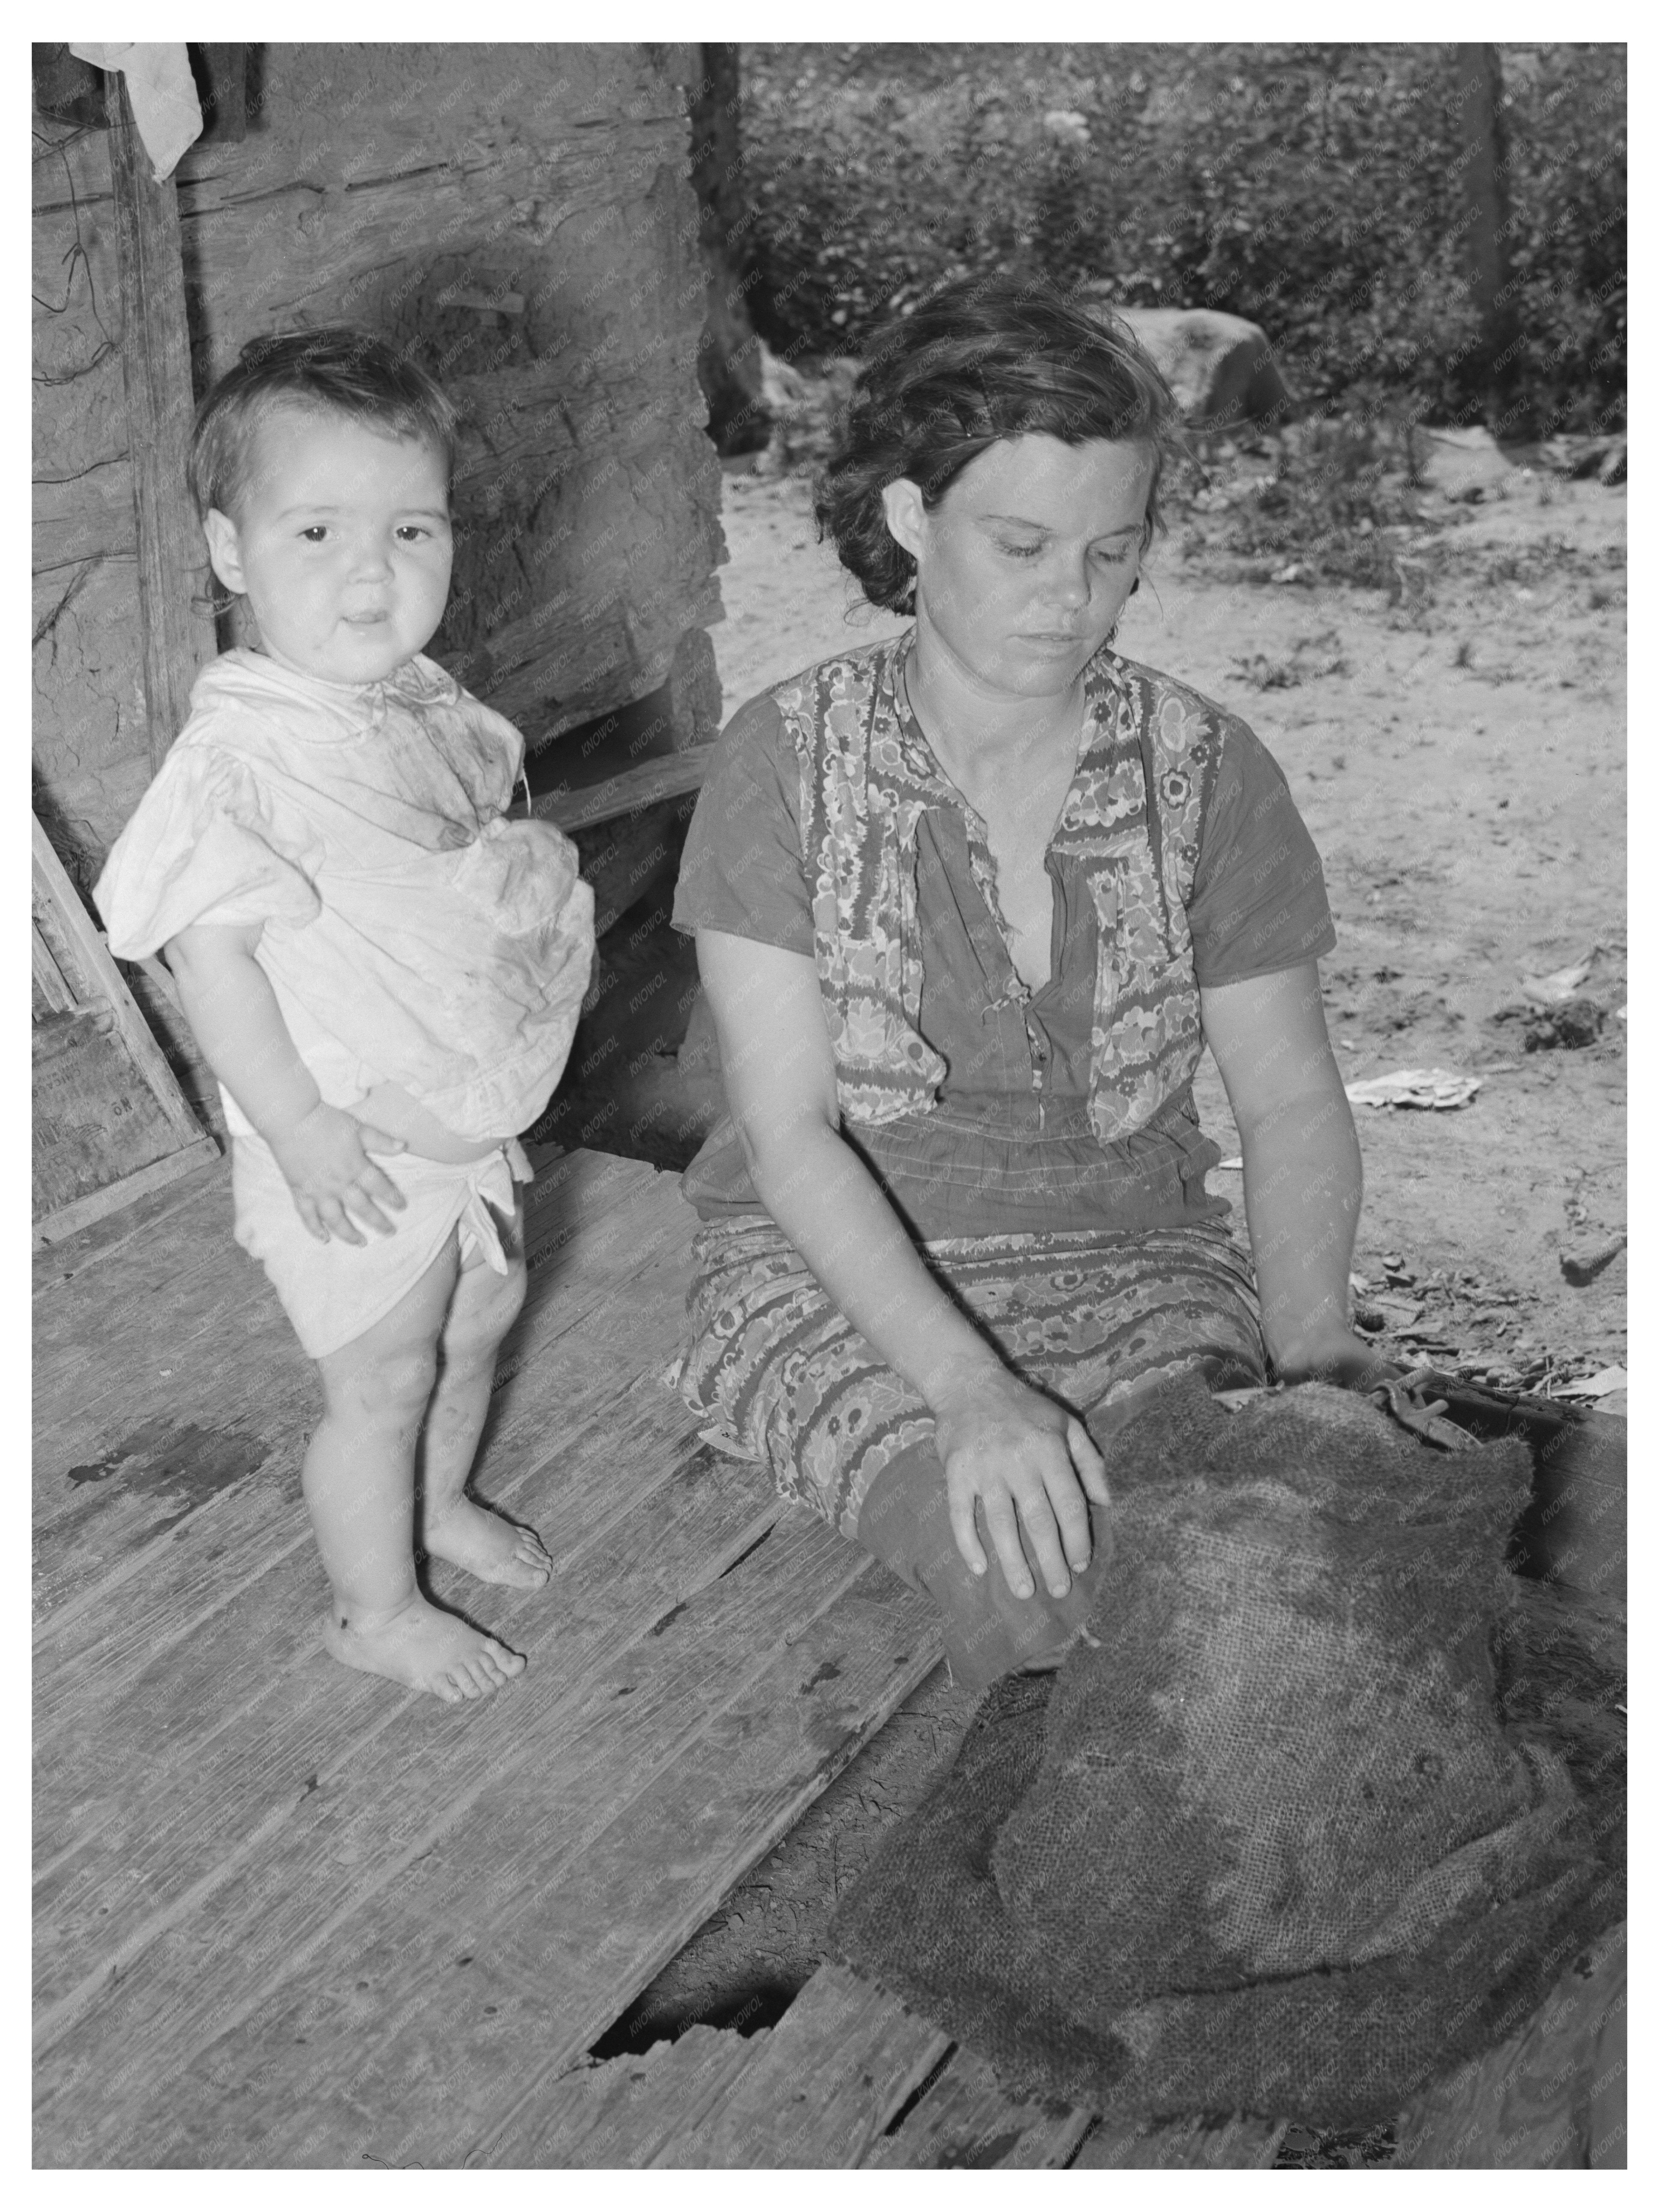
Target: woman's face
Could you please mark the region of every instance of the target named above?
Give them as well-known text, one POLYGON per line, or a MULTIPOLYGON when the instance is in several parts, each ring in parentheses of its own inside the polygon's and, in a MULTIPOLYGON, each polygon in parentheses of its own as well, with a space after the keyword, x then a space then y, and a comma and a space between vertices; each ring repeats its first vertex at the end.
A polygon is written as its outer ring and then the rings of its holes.
POLYGON ((1148 445, 1094 441, 1076 447, 1038 433, 1007 440, 988 448, 961 473, 931 514, 924 508, 917 485, 903 479, 884 492, 889 530, 917 562, 916 608, 919 635, 948 656, 976 687, 1023 697, 1042 697, 1067 690, 1112 629, 1137 580, 1155 456, 1148 445))

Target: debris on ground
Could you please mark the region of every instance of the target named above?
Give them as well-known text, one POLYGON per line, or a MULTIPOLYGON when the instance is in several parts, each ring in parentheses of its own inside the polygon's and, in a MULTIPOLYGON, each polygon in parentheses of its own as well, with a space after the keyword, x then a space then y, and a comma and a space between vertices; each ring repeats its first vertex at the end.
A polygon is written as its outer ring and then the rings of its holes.
POLYGON ((1577 1395, 1577 1383, 1610 1370, 1609 1354, 1619 1348, 1606 1343, 1568 1349, 1548 1346, 1534 1331, 1534 1296, 1472 1269, 1430 1268, 1410 1264, 1398 1253, 1368 1261, 1370 1272, 1349 1274, 1352 1325, 1382 1355, 1411 1366, 1431 1354, 1437 1365, 1462 1382, 1545 1398, 1577 1395))
POLYGON ((1392 2165, 1397 2148, 1394 2124, 1390 2123, 1365 2130, 1318 2130, 1296 2124, 1288 2128, 1274 2160, 1274 2168, 1303 2170, 1368 2168, 1392 2165))
POLYGON ((1628 1376, 1625 1368, 1614 1366, 1605 1369, 1592 1376, 1559 1385, 1556 1395, 1562 1396, 1599 1399, 1628 1389, 1628 1376))
MULTIPOLYGON (((1606 1018, 1605 1009, 1589 997, 1577 997, 1548 1009, 1534 1012, 1521 1010, 1524 1015, 1523 1047, 1528 1052, 1553 1049, 1581 1049, 1599 1041, 1606 1018)), ((1503 1009, 1494 1018, 1504 1018, 1503 1009)))
POLYGON ((1420 1304, 1382 1298, 1366 1297, 1356 1300, 1353 1309, 1353 1320, 1355 1328, 1366 1334, 1376 1334, 1388 1328, 1399 1333, 1411 1327, 1419 1320, 1424 1310, 1420 1304))
POLYGON ((1424 1069, 1402 1069, 1344 1086, 1350 1102, 1382 1109, 1402 1107, 1447 1111, 1472 1103, 1481 1086, 1482 1078, 1437 1067, 1424 1069))
POLYGON ((1574 480, 1592 477, 1607 485, 1627 482, 1627 435, 1620 434, 1609 436, 1557 436, 1544 441, 1539 449, 1540 459, 1558 474, 1574 480))

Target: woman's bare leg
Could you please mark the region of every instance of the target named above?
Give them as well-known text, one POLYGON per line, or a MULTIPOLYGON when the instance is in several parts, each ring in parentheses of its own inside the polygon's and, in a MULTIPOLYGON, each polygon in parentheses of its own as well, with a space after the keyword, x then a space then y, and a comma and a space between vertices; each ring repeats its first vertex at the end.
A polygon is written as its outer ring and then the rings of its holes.
POLYGON ((459 1271, 455 1238, 392 1312, 351 1343, 319 1360, 325 1413, 307 1450, 302 1488, 334 1595, 324 1632, 325 1646, 342 1662, 456 1702, 486 1696, 525 1668, 523 1657, 424 1599, 416 1586, 413 1554, 413 1498, 416 1440, 434 1389, 437 1346, 459 1271))
POLYGON ((509 1270, 505 1277, 495 1273, 476 1251, 459 1272, 439 1342, 437 1382, 430 1401, 422 1442, 421 1544, 428 1553, 459 1565, 483 1581, 523 1588, 538 1588, 548 1581, 552 1565, 535 1532, 518 1526, 465 1493, 489 1408, 497 1349, 522 1308, 526 1287, 521 1199, 511 1231, 501 1234, 509 1270))

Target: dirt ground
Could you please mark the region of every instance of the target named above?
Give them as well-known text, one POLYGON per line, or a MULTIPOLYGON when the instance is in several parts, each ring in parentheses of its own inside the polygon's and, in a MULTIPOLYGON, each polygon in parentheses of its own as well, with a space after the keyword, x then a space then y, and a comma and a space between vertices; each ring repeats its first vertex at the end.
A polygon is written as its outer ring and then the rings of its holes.
MULTIPOLYGON (((1625 1220, 1625 489, 1516 468, 1494 471, 1478 499, 1425 493, 1391 591, 1270 578, 1267 565, 1239 561, 1201 510, 1174 511, 1120 635, 1125 652, 1184 678, 1244 714, 1281 764, 1322 854, 1340 943, 1322 965, 1330 1030, 1347 1080, 1431 1067, 1480 1079, 1472 1103, 1453 1110, 1356 1109, 1368 1188, 1354 1262, 1357 1321, 1391 1354, 1548 1394, 1626 1363, 1626 1259, 1613 1246, 1625 1220), (1564 1012, 1528 1000, 1522 981, 1589 963, 1564 1012)), ((974 1704, 939 1669, 641 1998, 604 2050, 639 2049, 698 2020, 751 2030, 774 2018, 818 1961, 836 1900, 957 1743, 974 1704)), ((805 477, 731 472, 726 483, 726 621, 714 633, 726 714, 764 686, 834 649, 902 626, 860 605, 832 554, 817 544, 805 477)), ((1197 1086, 1202 1118, 1231 1158, 1237 1141, 1214 1064, 1206 1060, 1197 1086)), ((1291 2164, 1385 2163, 1386 2145, 1302 2144, 1291 2164)), ((1237 1173, 1222 1170, 1216 1184, 1238 1198, 1237 1173)))

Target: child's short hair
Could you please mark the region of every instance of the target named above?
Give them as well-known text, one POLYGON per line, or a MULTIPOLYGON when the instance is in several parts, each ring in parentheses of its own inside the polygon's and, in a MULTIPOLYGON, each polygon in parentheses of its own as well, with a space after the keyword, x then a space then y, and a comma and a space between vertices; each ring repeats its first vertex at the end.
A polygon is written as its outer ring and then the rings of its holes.
POLYGON ((243 345, 240 360, 200 404, 195 418, 189 465, 190 487, 200 516, 215 508, 231 514, 245 489, 253 439, 260 424, 278 404, 288 404, 346 415, 394 436, 427 440, 442 453, 447 477, 453 470, 457 420, 455 407, 431 376, 386 341, 366 331, 341 326, 258 337, 243 345))

